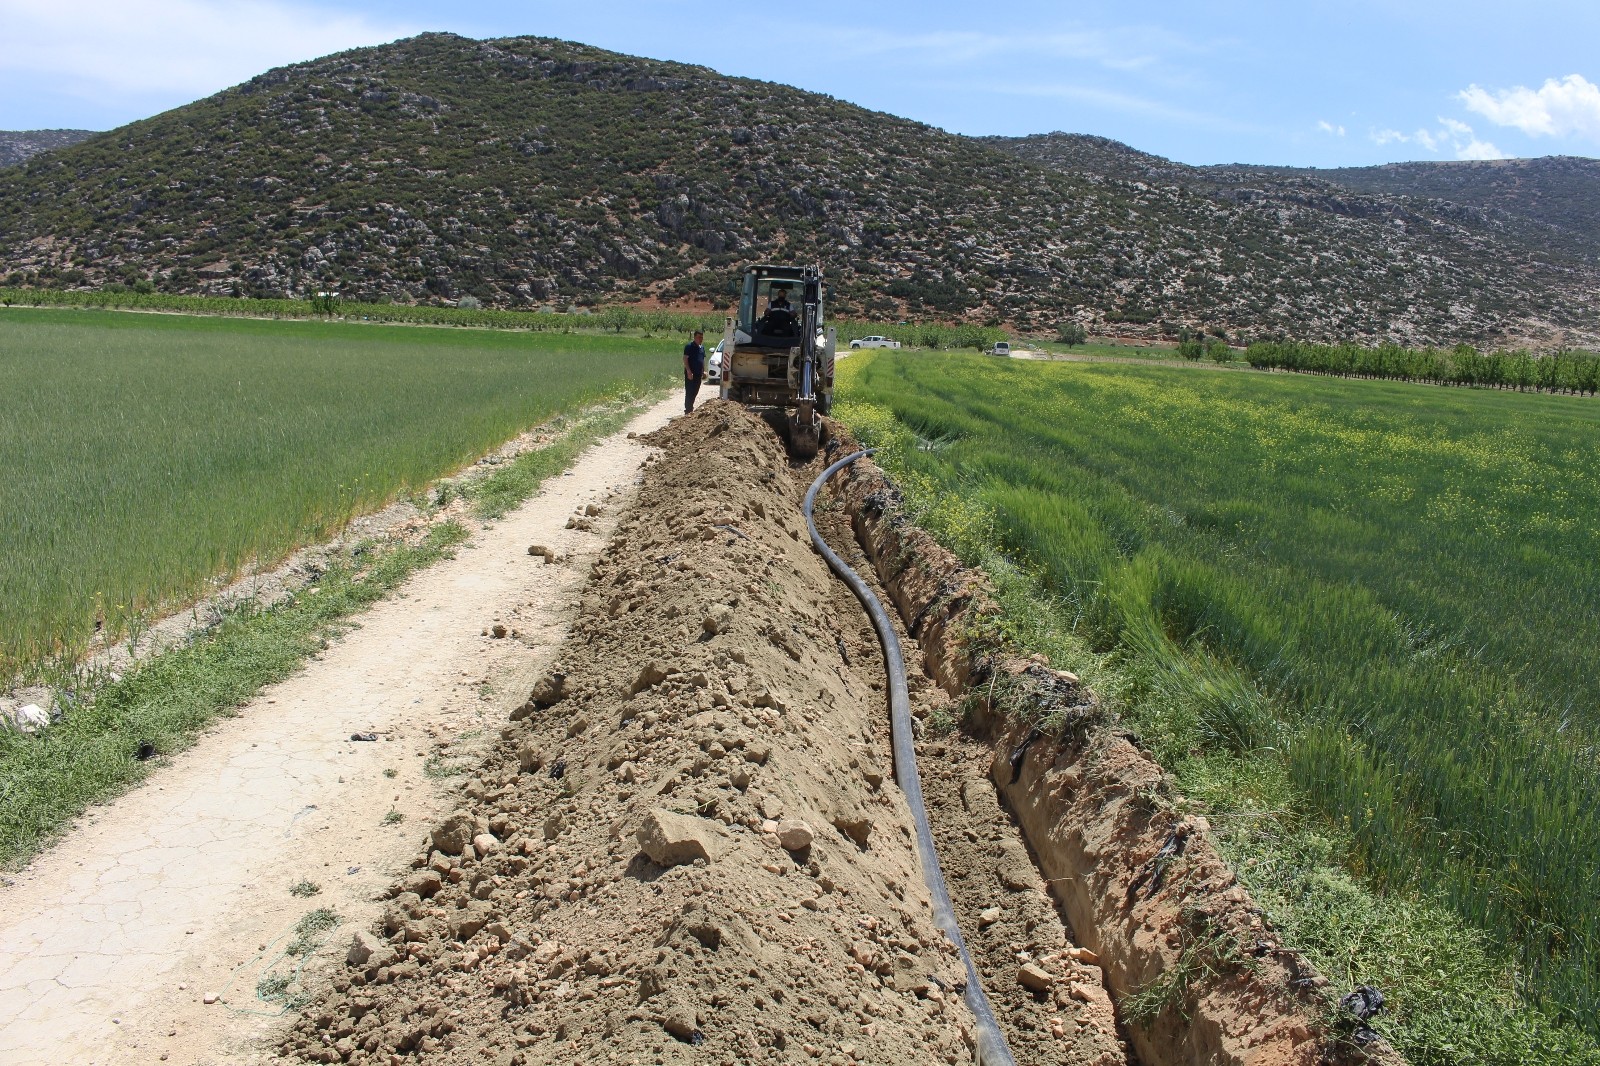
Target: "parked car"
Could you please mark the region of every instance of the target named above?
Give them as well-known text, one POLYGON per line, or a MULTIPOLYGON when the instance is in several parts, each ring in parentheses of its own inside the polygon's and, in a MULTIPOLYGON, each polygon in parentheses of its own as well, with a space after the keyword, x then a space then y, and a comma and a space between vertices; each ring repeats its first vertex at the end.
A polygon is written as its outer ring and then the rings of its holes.
POLYGON ((707 358, 704 384, 720 388, 721 382, 723 359, 723 342, 719 341, 707 358))
POLYGON ((869 336, 851 341, 848 346, 852 349, 880 348, 891 349, 897 349, 901 348, 900 342, 881 336, 869 336))
POLYGON ((1011 355, 1011 348, 1008 342, 1002 341, 997 341, 985 353, 997 356, 1008 357, 1011 355))

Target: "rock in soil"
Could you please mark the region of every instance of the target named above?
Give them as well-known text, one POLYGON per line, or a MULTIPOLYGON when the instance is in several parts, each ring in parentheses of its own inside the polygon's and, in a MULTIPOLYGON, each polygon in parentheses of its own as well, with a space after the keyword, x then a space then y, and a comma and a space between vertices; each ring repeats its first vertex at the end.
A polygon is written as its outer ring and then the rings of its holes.
POLYGON ((1054 986, 1054 978, 1044 969, 1035 963, 1030 962, 1019 966, 1017 973, 1017 983, 1032 992, 1041 993, 1047 992, 1054 986))
POLYGON ((699 816, 678 814, 668 810, 656 809, 648 812, 636 836, 643 852, 653 863, 667 867, 698 861, 705 865, 725 850, 726 838, 719 825, 699 816))

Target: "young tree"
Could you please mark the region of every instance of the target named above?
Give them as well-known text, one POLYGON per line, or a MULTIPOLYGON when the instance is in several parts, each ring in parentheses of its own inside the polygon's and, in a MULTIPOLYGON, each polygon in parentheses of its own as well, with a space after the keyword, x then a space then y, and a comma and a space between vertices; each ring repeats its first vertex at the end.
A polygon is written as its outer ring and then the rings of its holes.
POLYGON ((1583 355, 1578 357, 1578 362, 1573 375, 1576 391, 1593 396, 1600 386, 1600 357, 1592 355, 1583 355))
POLYGON ((1058 327, 1058 341, 1070 347, 1068 348, 1086 343, 1087 336, 1085 328, 1077 322, 1065 322, 1058 327))
POLYGON ((1179 330, 1178 353, 1185 359, 1191 361, 1198 361, 1204 354, 1203 332, 1191 331, 1187 326, 1179 330))

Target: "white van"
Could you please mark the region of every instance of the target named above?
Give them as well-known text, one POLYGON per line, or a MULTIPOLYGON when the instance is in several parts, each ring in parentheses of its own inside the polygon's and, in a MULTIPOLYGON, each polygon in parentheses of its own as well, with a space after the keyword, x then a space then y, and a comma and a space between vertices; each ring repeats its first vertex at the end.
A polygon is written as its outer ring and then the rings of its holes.
POLYGON ((994 343, 992 347, 986 353, 997 356, 1008 357, 1012 354, 1009 343, 1005 341, 999 341, 994 343))

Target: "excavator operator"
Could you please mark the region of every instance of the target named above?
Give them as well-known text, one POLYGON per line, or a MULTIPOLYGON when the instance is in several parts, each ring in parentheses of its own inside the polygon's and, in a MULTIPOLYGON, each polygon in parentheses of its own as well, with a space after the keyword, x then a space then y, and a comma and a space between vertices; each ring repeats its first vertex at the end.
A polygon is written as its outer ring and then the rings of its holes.
POLYGON ((767 312, 758 324, 758 332, 775 337, 791 337, 797 335, 796 320, 792 305, 788 298, 788 289, 786 285, 778 284, 769 289, 767 312))

